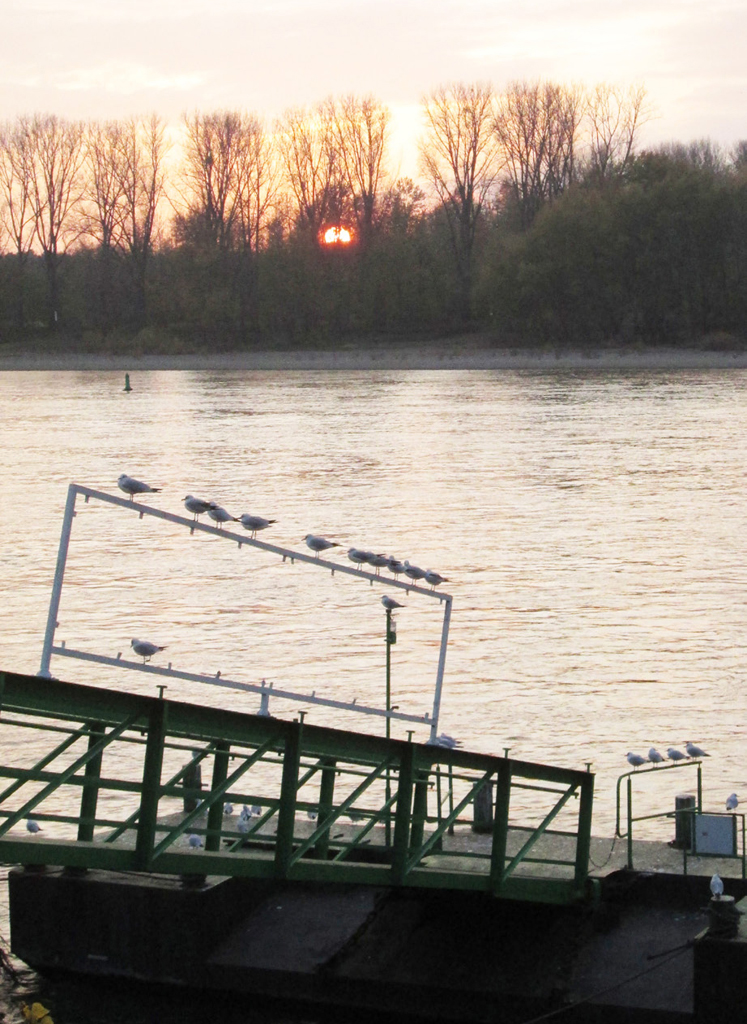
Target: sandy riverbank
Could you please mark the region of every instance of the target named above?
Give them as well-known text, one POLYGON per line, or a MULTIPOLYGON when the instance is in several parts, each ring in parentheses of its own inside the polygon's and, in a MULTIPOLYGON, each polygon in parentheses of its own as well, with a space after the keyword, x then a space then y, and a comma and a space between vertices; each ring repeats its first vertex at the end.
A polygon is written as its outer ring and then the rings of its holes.
POLYGON ((747 352, 725 352, 696 349, 607 349, 594 352, 566 351, 559 353, 536 350, 482 348, 472 345, 462 346, 452 341, 441 346, 383 347, 353 349, 280 351, 276 350, 223 353, 113 355, 68 352, 0 354, 0 371, 108 371, 213 370, 233 371, 322 370, 486 370, 543 371, 556 370, 572 372, 747 368, 747 352))

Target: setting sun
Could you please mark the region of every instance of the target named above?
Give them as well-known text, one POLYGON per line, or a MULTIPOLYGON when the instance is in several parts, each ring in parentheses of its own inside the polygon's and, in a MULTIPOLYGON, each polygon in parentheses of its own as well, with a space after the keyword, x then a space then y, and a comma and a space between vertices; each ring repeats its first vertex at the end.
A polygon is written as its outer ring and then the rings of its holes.
POLYGON ((340 226, 332 226, 325 231, 323 237, 324 243, 329 245, 338 244, 349 244, 352 239, 351 233, 347 228, 340 226))

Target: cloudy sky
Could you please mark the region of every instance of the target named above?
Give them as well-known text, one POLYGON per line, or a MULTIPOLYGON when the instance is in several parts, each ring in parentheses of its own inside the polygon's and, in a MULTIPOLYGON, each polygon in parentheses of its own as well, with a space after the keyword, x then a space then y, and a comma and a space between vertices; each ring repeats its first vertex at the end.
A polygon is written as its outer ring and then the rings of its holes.
POLYGON ((0 0, 3 50, 0 66, 0 119, 40 111, 76 118, 112 118, 155 111, 176 122, 184 111, 244 108, 270 118, 291 106, 303 106, 332 95, 372 93, 391 107, 395 116, 395 152, 404 173, 411 173, 412 150, 407 141, 417 132, 419 98, 440 83, 490 81, 498 88, 513 80, 551 79, 563 83, 645 85, 655 116, 646 127, 645 143, 709 137, 728 146, 747 135, 747 0, 474 0, 0 0))

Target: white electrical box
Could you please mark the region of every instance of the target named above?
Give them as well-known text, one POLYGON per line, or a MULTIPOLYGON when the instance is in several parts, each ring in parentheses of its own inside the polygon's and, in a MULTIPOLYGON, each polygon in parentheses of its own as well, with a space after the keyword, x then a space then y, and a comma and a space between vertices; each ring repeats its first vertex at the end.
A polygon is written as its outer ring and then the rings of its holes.
POLYGON ((735 817, 722 815, 695 814, 694 818, 693 841, 693 853, 726 856, 737 856, 737 834, 735 817))

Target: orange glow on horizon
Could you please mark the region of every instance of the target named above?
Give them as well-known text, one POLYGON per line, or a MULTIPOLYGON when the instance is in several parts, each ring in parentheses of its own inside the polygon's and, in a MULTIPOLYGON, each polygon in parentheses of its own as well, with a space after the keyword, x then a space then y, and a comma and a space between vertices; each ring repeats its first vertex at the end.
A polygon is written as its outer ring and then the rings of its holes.
POLYGON ((332 226, 325 231, 323 237, 324 243, 328 245, 341 244, 345 245, 350 243, 352 240, 351 232, 346 228, 341 226, 332 226))

